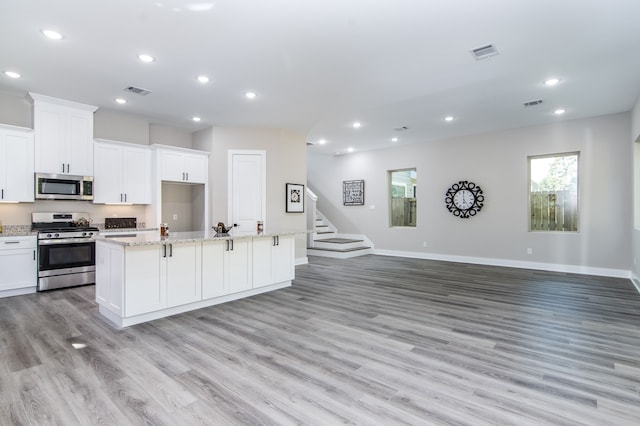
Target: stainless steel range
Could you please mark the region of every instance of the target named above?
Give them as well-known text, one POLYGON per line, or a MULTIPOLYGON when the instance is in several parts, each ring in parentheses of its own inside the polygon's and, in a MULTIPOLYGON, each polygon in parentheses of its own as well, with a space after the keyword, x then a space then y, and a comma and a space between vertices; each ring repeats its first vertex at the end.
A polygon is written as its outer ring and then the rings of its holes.
POLYGON ((95 283, 95 239, 99 233, 98 228, 89 226, 89 213, 42 213, 32 213, 32 230, 38 232, 38 283, 37 290, 41 291, 90 284, 95 283))

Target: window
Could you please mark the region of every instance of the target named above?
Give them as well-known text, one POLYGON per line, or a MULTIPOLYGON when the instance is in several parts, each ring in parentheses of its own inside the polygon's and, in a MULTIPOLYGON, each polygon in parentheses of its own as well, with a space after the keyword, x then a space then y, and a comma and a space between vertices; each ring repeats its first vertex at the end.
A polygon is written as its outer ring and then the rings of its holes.
POLYGON ((389 171, 390 195, 390 218, 391 226, 405 226, 416 227, 416 169, 404 169, 406 170, 389 171))
POLYGON ((578 222, 578 165, 579 153, 569 153, 544 156, 529 157, 529 195, 530 231, 548 231, 577 232, 578 222))

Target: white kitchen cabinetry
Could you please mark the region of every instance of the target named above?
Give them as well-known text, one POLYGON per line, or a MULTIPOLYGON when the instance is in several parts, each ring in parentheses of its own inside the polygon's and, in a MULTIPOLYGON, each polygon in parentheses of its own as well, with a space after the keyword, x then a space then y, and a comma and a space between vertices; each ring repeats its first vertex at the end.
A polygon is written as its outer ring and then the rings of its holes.
POLYGON ((114 314, 124 317, 131 317, 198 301, 202 299, 201 270, 201 243, 170 243, 159 245, 135 246, 124 247, 96 241, 96 301, 114 314), (127 282, 136 284, 125 286, 127 282))
POLYGON ((160 157, 160 165, 161 171, 160 176, 162 181, 166 181, 192 183, 205 183, 208 179, 208 154, 192 150, 175 148, 175 149, 165 147, 158 150, 160 157))
POLYGON ((32 93, 29 95, 33 102, 33 109, 35 140, 35 171, 39 173, 48 173, 93 176, 93 114, 98 107, 62 100, 32 93))
POLYGON ((25 202, 34 202, 34 135, 31 129, 5 125, 0 125, 0 201, 25 202))
POLYGON ((286 281, 293 280, 295 273, 294 260, 295 256, 294 249, 295 245, 294 241, 294 237, 289 235, 285 236, 274 235, 267 237, 253 239, 253 288, 256 288, 286 281))
POLYGON ((96 139, 94 147, 94 203, 108 203, 151 204, 151 150, 146 146, 96 139))
POLYGON ((25 236, 21 237, 0 237, 0 281, 0 297, 4 297, 35 292, 37 284, 37 271, 36 240, 36 236, 25 236))
POLYGON ((251 251, 252 247, 250 239, 231 239, 216 241, 203 241, 202 256, 202 298, 207 299, 252 289, 251 274, 251 251))

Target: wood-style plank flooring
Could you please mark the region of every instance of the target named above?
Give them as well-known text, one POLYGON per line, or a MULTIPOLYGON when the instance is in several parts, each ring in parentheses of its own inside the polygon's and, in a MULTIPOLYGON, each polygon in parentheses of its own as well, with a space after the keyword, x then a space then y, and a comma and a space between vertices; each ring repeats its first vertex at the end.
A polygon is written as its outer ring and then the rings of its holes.
POLYGON ((0 299, 0 425, 275 425, 298 424, 323 425, 346 424, 385 425, 640 425, 640 297, 629 280, 370 255, 346 260, 310 257, 310 264, 298 267, 293 287, 116 331, 98 315, 92 286, 0 299))

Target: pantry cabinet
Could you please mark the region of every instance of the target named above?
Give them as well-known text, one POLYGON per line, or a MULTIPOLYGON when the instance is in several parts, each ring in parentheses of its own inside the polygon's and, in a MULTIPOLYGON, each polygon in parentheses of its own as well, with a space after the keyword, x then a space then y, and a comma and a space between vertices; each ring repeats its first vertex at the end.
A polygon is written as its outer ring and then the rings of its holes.
POLYGON ((126 143, 96 139, 94 147, 94 203, 106 203, 151 204, 151 152, 149 147, 126 143))
POLYGON ((0 272, 0 297, 10 296, 35 292, 37 284, 37 269, 36 240, 36 236, 25 236, 21 237, 0 237, 0 272))
POLYGON ((35 141, 35 172, 44 173, 65 174, 87 176, 93 176, 93 114, 97 109, 97 107, 31 93, 29 95, 33 103, 33 110, 35 141))
POLYGON ((33 131, 30 129, 6 125, 0 125, 0 201, 9 202, 34 202, 34 138, 33 131))

